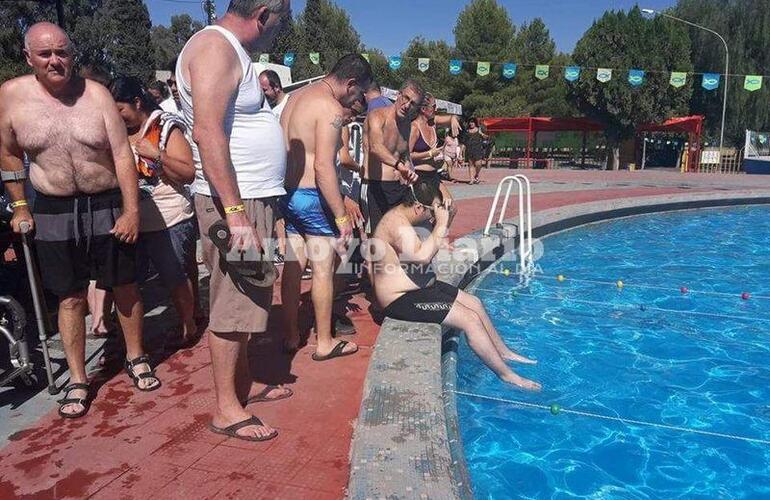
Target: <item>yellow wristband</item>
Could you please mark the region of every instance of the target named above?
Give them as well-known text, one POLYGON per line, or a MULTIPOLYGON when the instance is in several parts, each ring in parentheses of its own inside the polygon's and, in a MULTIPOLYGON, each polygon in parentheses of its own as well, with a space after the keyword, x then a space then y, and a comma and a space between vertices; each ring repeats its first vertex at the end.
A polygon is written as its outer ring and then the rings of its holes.
POLYGON ((28 202, 25 200, 17 200, 19 201, 11 202, 9 205, 11 209, 13 209, 24 206, 28 206, 28 202))
POLYGON ((335 218, 335 223, 339 226, 343 225, 348 223, 350 219, 349 218, 346 214, 345 216, 335 218))
POLYGON ((224 210, 225 214, 233 214, 238 213, 245 212, 245 206, 242 204, 233 206, 225 207, 224 206, 224 210))

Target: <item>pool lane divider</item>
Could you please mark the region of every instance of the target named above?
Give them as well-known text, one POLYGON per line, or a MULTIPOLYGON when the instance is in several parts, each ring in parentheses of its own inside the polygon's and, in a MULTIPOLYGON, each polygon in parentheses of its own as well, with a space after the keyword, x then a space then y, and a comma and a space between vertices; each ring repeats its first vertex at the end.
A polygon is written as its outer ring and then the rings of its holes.
MULTIPOLYGON (((620 289, 625 288, 636 288, 651 289, 671 292, 676 291, 675 288, 651 285, 639 284, 630 284, 621 280, 613 281, 592 280, 588 279, 573 278, 560 274, 555 276, 541 275, 534 274, 531 279, 548 280, 553 279, 559 282, 572 281, 578 283, 584 283, 615 286, 620 289)), ((696 294, 726 297, 738 297, 743 300, 756 299, 770 300, 770 296, 754 295, 748 292, 743 292, 739 294, 734 293, 692 290, 687 287, 680 287, 678 290, 681 294, 696 294)), ((502 271, 489 270, 487 274, 496 274, 508 277, 512 276, 511 270, 503 267, 502 271)))
POLYGON ((650 427, 672 431, 729 439, 752 443, 766 445, 770 445, 770 440, 756 438, 733 434, 695 429, 627 418, 600 414, 569 408, 560 407, 559 405, 547 405, 527 402, 454 390, 453 392, 457 395, 508 404, 521 407, 549 411, 552 415, 567 414, 619 422, 631 426, 650 427))
MULTIPOLYGON (((568 301, 582 304, 603 306, 613 308, 635 309, 637 308, 643 311, 653 311, 682 314, 727 319, 762 322, 770 322, 770 318, 764 318, 740 315, 733 315, 695 311, 688 311, 656 307, 642 304, 637 305, 631 304, 618 304, 607 302, 579 299, 522 293, 521 290, 515 290, 515 297, 527 297, 541 299, 561 301, 568 301)), ((474 290, 476 291, 507 295, 512 295, 513 292, 507 292, 496 290, 478 288, 474 290)))

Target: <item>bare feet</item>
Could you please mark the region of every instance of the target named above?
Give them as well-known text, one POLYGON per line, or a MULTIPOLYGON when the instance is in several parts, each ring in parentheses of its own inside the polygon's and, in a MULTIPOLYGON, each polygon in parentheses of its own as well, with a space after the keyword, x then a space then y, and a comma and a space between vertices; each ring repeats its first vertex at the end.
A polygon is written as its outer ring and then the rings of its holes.
MULTIPOLYGON (((235 435, 247 438, 266 439, 276 434, 276 430, 266 424, 258 425, 256 423, 241 428, 235 431, 235 435)), ((228 415, 217 413, 212 420, 212 425, 217 428, 221 429, 225 429, 233 425, 244 421, 254 416, 244 410, 239 411, 228 415)))
POLYGON ((502 378, 503 381, 510 384, 527 391, 534 391, 536 392, 541 390, 542 386, 538 383, 528 379, 524 378, 512 373, 511 375, 502 378))
POLYGON ((534 360, 520 355, 510 350, 506 350, 508 351, 500 354, 502 358, 508 361, 512 361, 524 364, 530 364, 532 365, 537 364, 537 360, 534 360))

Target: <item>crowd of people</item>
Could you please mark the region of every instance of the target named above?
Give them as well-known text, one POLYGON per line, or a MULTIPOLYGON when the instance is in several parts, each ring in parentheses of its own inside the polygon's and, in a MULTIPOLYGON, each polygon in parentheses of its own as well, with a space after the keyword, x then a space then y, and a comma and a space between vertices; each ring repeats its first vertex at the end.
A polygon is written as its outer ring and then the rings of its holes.
MULTIPOLYGON (((435 98, 414 81, 405 81, 393 103, 382 95, 366 59, 357 54, 343 55, 325 77, 288 95, 275 72, 255 73, 249 50, 267 50, 290 12, 289 0, 232 0, 224 17, 191 37, 174 63, 167 84, 146 86, 135 77, 117 77, 106 86, 74 74, 73 45, 66 33, 51 23, 34 24, 25 35, 25 55, 33 74, 11 80, 0 86, 0 165, 17 233, 22 223, 32 225, 43 285, 59 297, 58 321, 71 377, 58 411, 64 419, 86 416, 91 400, 85 365, 85 324, 89 282, 111 293, 126 346, 125 371, 138 391, 155 391, 162 387, 142 343, 144 309, 138 287, 155 272, 180 316, 182 339, 194 343, 199 333, 196 240, 210 277, 207 330, 216 402, 210 425, 211 431, 247 441, 272 440, 278 432, 246 409, 249 404, 292 397, 291 389, 281 386, 257 387, 249 374, 246 348, 250 335, 266 332, 279 261, 285 335, 283 349, 289 355, 304 346, 299 326, 301 277, 309 266, 316 339, 312 360, 320 362, 356 354, 358 345, 339 338, 345 327, 344 313, 333 312, 342 259, 353 253, 367 257, 363 273, 372 285, 372 297, 388 317, 441 324, 465 330, 471 347, 502 380, 529 390, 540 386, 515 374, 505 361, 534 362, 511 351, 502 341, 478 299, 437 279, 429 264, 446 242, 455 206, 440 171, 456 169, 461 158, 458 118, 436 115, 435 98), (349 151, 350 123, 363 118, 363 159, 360 165, 349 151), (27 182, 35 189, 34 204, 24 195, 27 182), (431 228, 427 239, 417 236, 417 225, 431 228), (438 129, 449 129, 441 147, 438 129), (28 173, 23 165, 25 154, 31 162, 28 173)), ((469 127, 467 144, 477 183, 479 175, 478 141, 484 137, 477 125, 469 127)))

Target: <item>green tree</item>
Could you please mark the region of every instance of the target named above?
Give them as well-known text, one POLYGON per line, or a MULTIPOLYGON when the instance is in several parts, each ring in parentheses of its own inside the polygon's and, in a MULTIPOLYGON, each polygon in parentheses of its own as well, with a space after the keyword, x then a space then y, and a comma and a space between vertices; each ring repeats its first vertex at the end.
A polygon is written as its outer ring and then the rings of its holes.
POLYGON ((104 61, 113 74, 136 76, 147 82, 154 76, 154 60, 150 32, 151 24, 147 8, 141 0, 105 0, 94 17, 93 22, 98 28, 99 34, 99 40, 102 44, 104 61))
POLYGON ((293 80, 297 81, 320 75, 329 71, 340 57, 346 54, 359 52, 361 48, 360 36, 353 27, 346 11, 329 0, 308 0, 302 13, 298 16, 295 27, 296 41, 294 51, 297 55, 292 72, 293 80), (319 65, 311 64, 308 54, 312 52, 319 52, 321 59, 319 65))
POLYGON ((637 125, 661 121, 675 114, 687 112, 689 99, 692 93, 691 82, 681 88, 670 87, 668 71, 692 71, 692 64, 689 57, 690 41, 686 30, 681 26, 666 22, 659 18, 648 20, 643 17, 639 8, 635 7, 628 12, 614 11, 607 12, 589 28, 577 44, 573 56, 576 64, 585 67, 602 67, 615 68, 613 79, 606 83, 600 83, 590 71, 584 71, 578 81, 570 85, 571 95, 581 110, 606 126, 605 135, 612 148, 612 169, 619 168, 619 143, 634 136, 637 125), (644 68, 647 72, 643 84, 635 87, 628 83, 626 73, 631 68, 644 68))
MULTIPOLYGON (((730 74, 764 74, 770 65, 770 13, 766 2, 751 0, 680 0, 672 13, 676 16, 714 30, 724 37, 728 45, 730 56, 730 74)), ((730 77, 728 83, 728 103, 725 127, 725 144, 739 147, 743 143, 745 129, 770 131, 770 108, 766 104, 770 99, 770 82, 765 81, 761 90, 753 92, 743 91, 743 77, 730 77)), ((724 73, 724 47, 720 40, 712 34, 692 27, 689 31, 692 42, 692 61, 696 71, 705 72, 724 73)), ((707 91, 700 86, 700 77, 697 78, 691 101, 692 112, 706 115, 705 125, 707 136, 714 142, 718 141, 723 103, 723 82, 719 91, 707 91)))
POLYGON ((480 112, 484 114, 495 114, 499 108, 500 98, 499 92, 510 85, 509 81, 502 79, 500 62, 513 61, 515 28, 506 9, 495 0, 473 0, 459 15, 454 31, 457 57, 465 61, 464 70, 461 74, 453 77, 449 99, 462 103, 464 115, 470 116, 480 112), (493 63, 489 75, 482 77, 476 74, 476 64, 479 60, 493 63))
POLYGON ((185 44, 193 34, 203 28, 203 24, 193 19, 187 14, 171 16, 170 26, 157 25, 152 27, 150 33, 152 42, 154 69, 164 69, 178 56, 185 44))
POLYGON ((27 68, 23 55, 23 44, 22 39, 27 28, 39 20, 43 19, 43 10, 36 2, 3 2, 0 6, 0 83, 26 72, 27 68))

